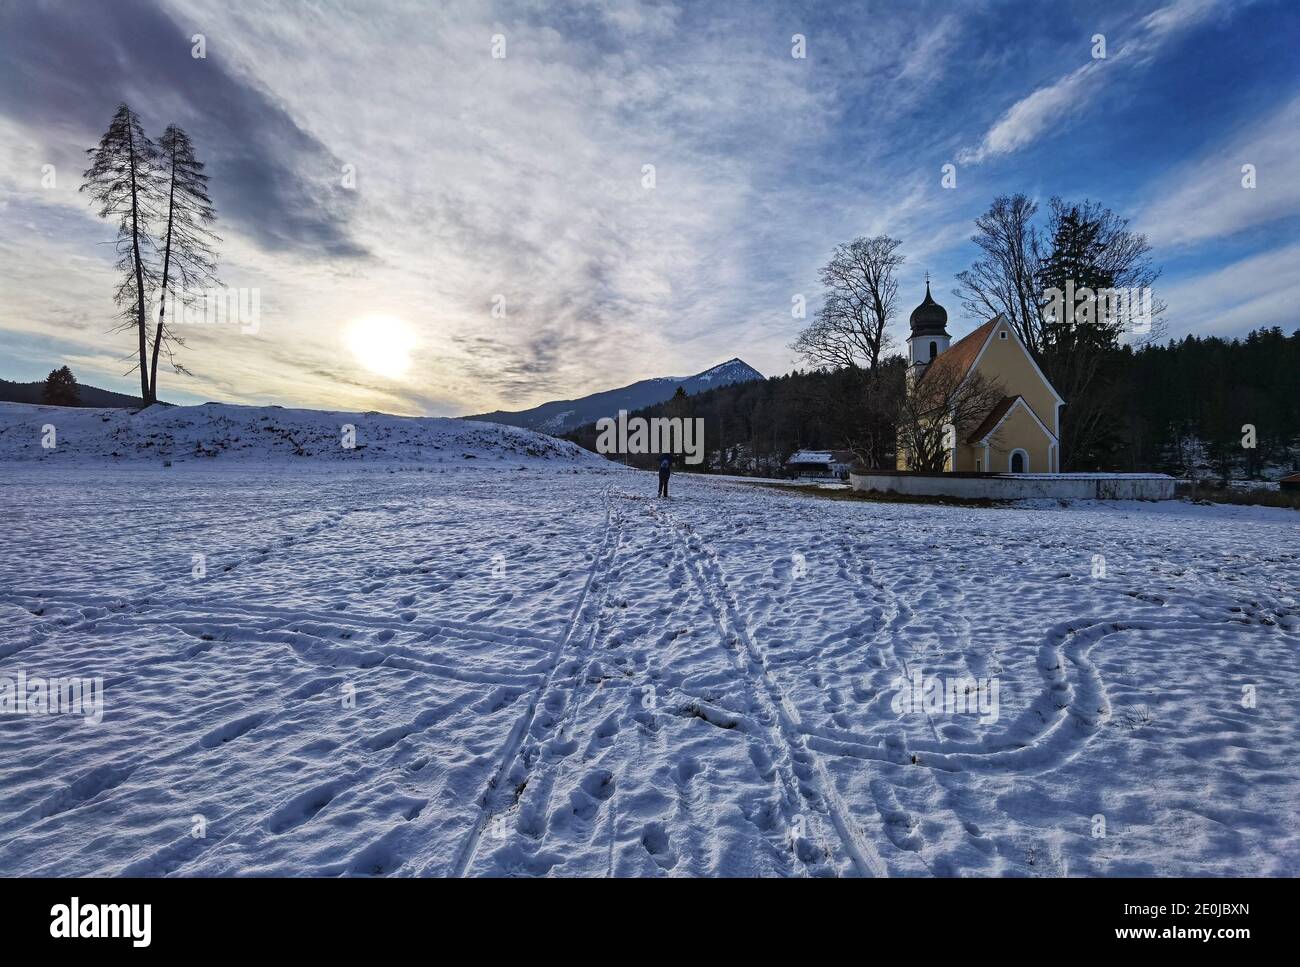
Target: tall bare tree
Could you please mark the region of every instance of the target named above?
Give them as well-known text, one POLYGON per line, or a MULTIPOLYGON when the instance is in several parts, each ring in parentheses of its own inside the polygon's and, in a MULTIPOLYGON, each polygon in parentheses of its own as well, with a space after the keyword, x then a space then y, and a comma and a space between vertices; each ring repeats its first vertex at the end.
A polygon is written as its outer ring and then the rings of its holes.
POLYGON ((217 217, 207 190, 208 179, 202 162, 197 160, 192 142, 183 129, 173 123, 167 127, 159 143, 162 174, 166 187, 166 222, 161 242, 162 260, 157 324, 153 341, 150 374, 151 400, 157 399, 157 368, 161 349, 166 348, 168 359, 175 372, 189 372, 175 359, 174 346, 184 347, 184 340, 173 333, 167 322, 168 295, 179 289, 173 314, 183 311, 186 301, 199 296, 198 287, 217 284, 214 245, 220 239, 209 229, 217 217))
POLYGON ((815 366, 848 367, 874 372, 888 346, 887 325, 897 310, 897 284, 895 273, 905 260, 898 250, 901 245, 899 240, 883 236, 861 237, 837 246, 829 262, 821 269, 820 280, 826 291, 824 301, 815 318, 798 336, 792 347, 815 366))
POLYGON ((87 192, 98 205, 100 217, 118 216, 117 267, 123 278, 116 292, 115 301, 121 307, 124 321, 117 331, 138 329, 138 368, 140 373, 142 398, 147 405, 153 401, 147 361, 147 282, 154 281, 154 273, 146 262, 145 251, 149 246, 147 235, 149 223, 158 216, 157 196, 159 168, 157 147, 145 134, 136 114, 122 102, 97 146, 87 151, 91 161, 80 190, 87 192))
POLYGON ((1037 287, 1040 261, 1040 239, 1033 220, 1038 210, 1037 203, 1021 194, 997 197, 987 211, 976 219, 977 232, 971 239, 984 252, 968 270, 958 273, 959 286, 957 291, 967 312, 979 319, 988 319, 1000 314, 1014 327, 1023 341, 1037 357, 1042 351, 1040 299, 1037 287))

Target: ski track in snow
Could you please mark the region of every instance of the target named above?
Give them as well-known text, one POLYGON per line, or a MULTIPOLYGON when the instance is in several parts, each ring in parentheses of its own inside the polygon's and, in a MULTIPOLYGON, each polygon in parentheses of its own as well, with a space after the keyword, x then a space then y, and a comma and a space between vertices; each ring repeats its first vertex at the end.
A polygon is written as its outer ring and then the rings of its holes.
POLYGON ((654 500, 654 477, 613 468, 374 469, 51 467, 7 465, 0 495, 7 549, 0 561, 0 674, 103 676, 107 712, 97 728, 73 716, 0 716, 0 868, 10 875, 786 875, 1300 875, 1300 531, 1294 514, 1172 504, 976 509, 838 501, 677 474, 672 500, 654 500), (891 710, 897 680, 917 674, 998 679, 999 717, 891 710), (191 577, 192 554, 205 554, 206 577, 191 577))

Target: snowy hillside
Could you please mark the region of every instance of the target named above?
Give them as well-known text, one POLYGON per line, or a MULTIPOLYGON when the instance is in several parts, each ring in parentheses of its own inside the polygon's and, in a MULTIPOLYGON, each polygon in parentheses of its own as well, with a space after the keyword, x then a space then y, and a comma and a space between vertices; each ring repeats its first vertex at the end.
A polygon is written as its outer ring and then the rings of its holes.
POLYGON ((375 413, 353 413, 207 403, 199 406, 150 408, 138 413, 120 409, 87 409, 0 403, 0 461, 50 461, 131 462, 145 459, 185 463, 214 461, 218 463, 270 461, 307 465, 415 462, 423 465, 507 462, 511 465, 549 464, 604 465, 605 460, 573 444, 521 428, 441 418, 400 417, 375 413))
MULTIPOLYGON (((102 722, 74 714, 0 715, 0 869, 7 875, 940 875, 1300 875, 1300 555, 1293 511, 1130 504, 1020 510, 845 502, 682 475, 670 501, 653 501, 655 478, 600 464, 579 473, 555 460, 506 475, 462 469, 439 475, 344 467, 319 474, 251 463, 214 473, 223 457, 180 474, 149 462, 126 466, 7 465, 0 493, 0 676, 102 677, 102 722), (992 703, 964 711, 899 701, 917 679, 991 688, 992 703)), ((229 431, 260 438, 258 410, 229 431)), ((150 437, 122 433, 113 440, 151 452, 150 437)), ((302 418, 280 413, 279 429, 303 432, 302 418)), ((405 424, 382 422, 391 449, 405 424)), ((435 437, 458 456, 465 437, 435 437)))

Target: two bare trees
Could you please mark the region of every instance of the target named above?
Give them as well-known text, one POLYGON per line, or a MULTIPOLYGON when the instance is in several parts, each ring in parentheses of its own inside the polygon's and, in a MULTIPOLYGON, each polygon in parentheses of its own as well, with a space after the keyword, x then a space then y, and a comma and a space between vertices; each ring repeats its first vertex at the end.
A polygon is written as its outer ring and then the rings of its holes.
POLYGON ((1062 416, 1061 465, 1064 470, 1106 465, 1108 448, 1121 422, 1120 403, 1111 373, 1125 332, 1137 343, 1156 339, 1162 329, 1158 318, 1165 306, 1150 294, 1160 272, 1153 267, 1146 238, 1129 230, 1127 220, 1095 202, 1069 203, 1055 197, 1050 200, 1045 226, 1037 225, 1038 204, 1022 194, 998 197, 976 223, 975 243, 982 252, 969 269, 958 274, 958 293, 967 312, 984 319, 1001 313, 1016 330, 1047 377, 1067 403, 1062 416), (1059 293, 1085 293, 1076 304, 1064 305, 1059 293), (1129 294, 1127 298, 1114 300, 1101 297, 1105 292, 1129 294))
POLYGON ((157 366, 163 351, 175 372, 188 372, 175 358, 175 348, 186 344, 172 329, 167 314, 170 307, 173 319, 189 300, 199 298, 198 287, 216 284, 214 245, 220 240, 210 229, 217 216, 207 191, 208 178, 188 136, 177 125, 169 125, 157 144, 146 135, 136 113, 122 103, 97 146, 87 151, 90 161, 82 187, 98 206, 100 218, 118 218, 116 267, 123 277, 114 296, 124 319, 117 331, 137 330, 137 359, 131 370, 139 369, 142 398, 147 405, 157 401, 157 366), (156 313, 149 310, 151 291, 156 293, 156 313))
POLYGON ((925 393, 908 386, 906 360, 891 354, 892 344, 887 328, 898 313, 898 284, 896 274, 904 262, 900 240, 883 236, 862 237, 838 246, 819 276, 826 293, 816 317, 799 335, 792 347, 816 367, 852 371, 855 399, 839 402, 854 414, 855 432, 843 442, 869 467, 880 467, 895 447, 906 450, 912 470, 942 470, 953 429, 973 429, 1002 397, 982 380, 948 379, 940 372, 924 381, 925 393))

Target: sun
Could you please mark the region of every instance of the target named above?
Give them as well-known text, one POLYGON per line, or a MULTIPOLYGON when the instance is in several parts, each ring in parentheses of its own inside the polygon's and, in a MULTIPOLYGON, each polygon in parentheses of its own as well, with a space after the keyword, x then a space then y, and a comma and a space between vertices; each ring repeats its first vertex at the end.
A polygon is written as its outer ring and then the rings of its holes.
POLYGON ((410 326, 399 317, 384 315, 370 315, 357 320, 350 324, 345 335, 345 342, 357 361, 372 373, 391 379, 396 379, 404 376, 411 364, 410 352, 417 344, 417 340, 410 326))

